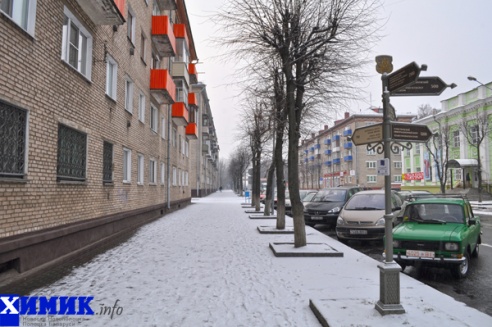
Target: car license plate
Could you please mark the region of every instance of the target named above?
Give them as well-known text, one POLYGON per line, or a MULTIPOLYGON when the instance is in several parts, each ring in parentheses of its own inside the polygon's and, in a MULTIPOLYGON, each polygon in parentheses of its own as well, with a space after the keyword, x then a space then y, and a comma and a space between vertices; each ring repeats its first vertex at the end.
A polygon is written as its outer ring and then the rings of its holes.
POLYGON ((367 230, 350 230, 350 234, 361 235, 367 235, 367 230))
POLYGON ((435 257, 435 253, 431 251, 425 251, 411 250, 407 250, 406 253, 406 255, 410 257, 429 258, 433 258, 435 257))
POLYGON ((313 216, 312 215, 311 220, 321 220, 324 218, 320 216, 313 216))

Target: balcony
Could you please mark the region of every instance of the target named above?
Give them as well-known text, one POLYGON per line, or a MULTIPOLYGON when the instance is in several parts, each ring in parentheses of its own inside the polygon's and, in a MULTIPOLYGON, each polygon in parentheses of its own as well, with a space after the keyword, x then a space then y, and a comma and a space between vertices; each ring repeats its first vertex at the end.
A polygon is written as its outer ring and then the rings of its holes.
POLYGON ((163 10, 176 10, 177 8, 177 1, 175 0, 156 0, 156 1, 158 4, 160 9, 163 10))
POLYGON ((181 38, 186 40, 186 43, 189 47, 189 42, 188 37, 186 31, 186 25, 184 24, 174 24, 173 27, 174 34, 176 38, 181 38))
POLYGON ((189 120, 189 115, 188 110, 183 102, 177 102, 172 105, 172 119, 175 124, 179 126, 185 126, 188 124, 189 120))
POLYGON ((331 155, 332 154, 332 150, 328 149, 329 150, 325 150, 324 154, 327 155, 331 155))
POLYGON ((153 43, 158 54, 162 57, 174 57, 176 54, 176 41, 171 24, 170 24, 168 16, 152 16, 152 28, 151 35, 153 43))
POLYGON ((175 97, 176 87, 174 82, 171 77, 168 70, 162 69, 152 69, 151 72, 150 90, 152 95, 159 104, 171 104, 175 102, 175 97))
POLYGON ((97 25, 123 25, 125 22, 124 14, 125 16, 125 0, 76 0, 80 6, 93 22, 97 25))
POLYGON ((197 124, 195 123, 189 123, 186 127, 186 135, 187 139, 191 140, 192 139, 198 139, 198 131, 197 124))
POLYGON ((333 151, 332 149, 333 153, 340 152, 340 147, 335 147, 334 149, 333 147, 333 151))
POLYGON ((353 160, 353 159, 352 155, 347 155, 349 156, 345 156, 344 159, 345 162, 352 162, 353 160))
POLYGON ((351 149, 353 146, 352 142, 346 142, 348 143, 344 143, 344 149, 351 149))
POLYGON ((178 62, 174 61, 172 65, 172 74, 173 78, 181 78, 185 80, 186 81, 186 85, 189 86, 190 84, 190 79, 188 71, 188 66, 189 65, 184 62, 178 62))
POLYGON ((340 135, 334 135, 333 137, 333 141, 339 141, 340 139, 340 135))
POLYGON ((193 84, 197 84, 198 82, 197 75, 196 64, 190 63, 188 66, 188 70, 190 78, 190 83, 193 84))
POLYGON ((319 144, 315 144, 315 147, 314 145, 315 149, 320 149, 320 144, 318 143, 319 144))
POLYGON ((197 97, 195 93, 189 93, 188 96, 188 105, 195 108, 198 106, 197 99, 197 97))
POLYGON ((314 152, 314 146, 309 149, 311 150, 309 151, 314 152))
POLYGON ((309 160, 312 161, 314 161, 314 156, 310 156, 309 160))
POLYGON ((307 149, 305 149, 304 152, 306 154, 308 154, 309 150, 307 149))
POLYGON ((348 136, 352 135, 352 130, 350 129, 345 130, 343 132, 343 136, 348 136))
POLYGON ((332 164, 332 162, 330 161, 326 161, 325 164, 327 166, 331 166, 332 164))
POLYGON ((333 164, 338 165, 341 163, 341 159, 340 158, 336 158, 334 159, 333 160, 333 164))
POLYGON ((202 144, 202 153, 206 154, 209 153, 209 145, 207 144, 202 144))
POLYGON ((331 139, 325 139, 324 144, 327 145, 331 145, 331 139))
POLYGON ((210 133, 210 129, 209 126, 202 126, 202 134, 204 137, 208 137, 210 133))

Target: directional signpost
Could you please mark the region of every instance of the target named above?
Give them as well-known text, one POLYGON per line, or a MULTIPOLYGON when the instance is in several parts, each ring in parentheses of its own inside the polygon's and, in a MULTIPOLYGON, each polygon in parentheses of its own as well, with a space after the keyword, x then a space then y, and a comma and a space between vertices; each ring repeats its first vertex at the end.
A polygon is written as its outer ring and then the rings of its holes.
POLYGON ((427 125, 412 124, 406 123, 399 123, 391 122, 391 134, 393 140, 403 141, 420 142, 427 142, 432 135, 432 133, 427 125))
MULTIPOLYGON (((410 85, 403 87, 391 92, 391 96, 436 96, 441 94, 448 86, 441 78, 435 76, 433 77, 419 77, 415 82, 410 85)), ((453 87, 453 85, 450 86, 453 87)))
POLYGON ((387 76, 388 80, 387 90, 391 93, 401 88, 409 85, 415 82, 419 76, 421 69, 415 62, 413 62, 403 67, 391 74, 387 76))
POLYGON ((351 140, 355 146, 361 145, 381 142, 383 139, 383 124, 382 123, 378 124, 372 125, 366 127, 358 128, 354 130, 351 140))

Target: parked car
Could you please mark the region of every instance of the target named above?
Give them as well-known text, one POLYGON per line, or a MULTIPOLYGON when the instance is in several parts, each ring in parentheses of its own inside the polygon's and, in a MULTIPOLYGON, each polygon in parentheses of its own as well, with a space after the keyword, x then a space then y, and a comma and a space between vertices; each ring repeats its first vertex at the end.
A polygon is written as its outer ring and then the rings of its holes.
POLYGON ((449 268, 453 276, 457 278, 465 278, 469 272, 469 263, 470 257, 477 257, 479 253, 479 244, 481 244, 481 225, 479 217, 474 215, 472 208, 468 200, 462 197, 441 196, 437 195, 431 198, 422 198, 408 203, 403 214, 403 222, 393 229, 393 258, 404 270, 406 266, 412 266, 418 263, 449 268))
MULTIPOLYGON (((349 240, 382 240, 385 234, 385 190, 372 190, 370 191, 361 191, 352 196, 343 208, 337 220, 336 229, 337 238, 342 242, 349 240)), ((401 198, 397 195, 395 191, 391 191, 391 207, 394 214, 393 224, 396 224, 396 219, 397 215, 401 209, 402 203, 401 198)))
POLYGON ((305 224, 309 226, 313 226, 317 224, 324 224, 335 225, 339 214, 342 208, 347 201, 349 199, 355 194, 360 191, 360 187, 345 187, 338 187, 323 189, 317 192, 312 201, 306 204, 304 208, 304 214, 305 224))
POLYGON ((397 223, 401 223, 405 209, 406 206, 408 202, 413 201, 418 198, 433 197, 433 195, 431 192, 423 190, 405 190, 403 191, 397 191, 398 197, 399 195, 402 200, 403 204, 402 205, 402 209, 397 217, 397 223))
MULTIPOLYGON (((287 196, 288 192, 286 192, 286 193, 285 214, 291 216, 292 214, 292 207, 290 199, 290 195, 288 199, 287 196)), ((318 191, 314 190, 299 190, 300 198, 303 203, 303 200, 308 194, 313 193, 315 194, 318 191)), ((276 205, 275 203, 275 207, 276 209, 276 205)))

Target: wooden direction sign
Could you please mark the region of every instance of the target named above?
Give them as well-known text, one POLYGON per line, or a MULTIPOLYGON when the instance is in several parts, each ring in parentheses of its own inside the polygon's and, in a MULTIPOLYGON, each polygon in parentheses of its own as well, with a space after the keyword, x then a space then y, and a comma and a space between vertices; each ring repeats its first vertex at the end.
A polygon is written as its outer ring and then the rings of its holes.
POLYGON ((355 129, 351 139, 355 146, 361 145, 380 142, 383 140, 383 127, 382 123, 378 123, 380 124, 376 124, 360 128, 355 129))
POLYGON ((417 142, 427 142, 432 135, 432 133, 428 127, 428 126, 424 125, 404 123, 397 123, 391 122, 391 134, 393 140, 408 141, 417 142))
POLYGON ((417 79, 420 73, 420 69, 418 65, 414 62, 413 62, 388 75, 388 84, 387 88, 389 92, 393 92, 401 88, 414 83, 417 79))
POLYGON ((436 96, 441 94, 448 86, 441 78, 435 76, 433 77, 420 77, 412 84, 391 92, 391 96, 436 96))

